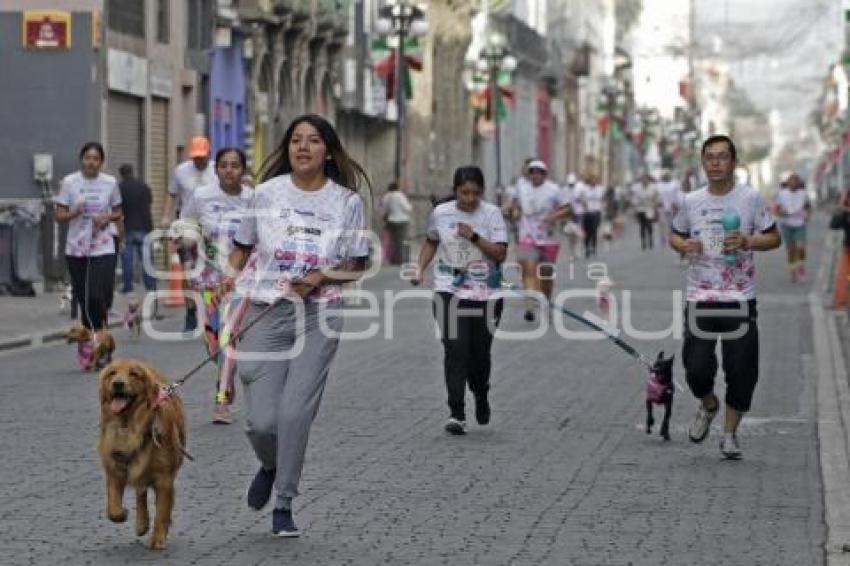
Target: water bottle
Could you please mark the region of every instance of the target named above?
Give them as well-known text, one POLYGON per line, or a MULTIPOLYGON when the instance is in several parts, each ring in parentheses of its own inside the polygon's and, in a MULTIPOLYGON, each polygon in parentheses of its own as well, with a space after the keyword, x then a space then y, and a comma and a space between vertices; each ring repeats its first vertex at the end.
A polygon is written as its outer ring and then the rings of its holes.
MULTIPOLYGON (((740 229, 741 219, 737 211, 732 209, 727 209, 724 213, 721 220, 722 226, 726 235, 732 232, 740 229)), ((734 264, 737 259, 737 253, 734 251, 723 254, 725 261, 729 264, 734 264)))

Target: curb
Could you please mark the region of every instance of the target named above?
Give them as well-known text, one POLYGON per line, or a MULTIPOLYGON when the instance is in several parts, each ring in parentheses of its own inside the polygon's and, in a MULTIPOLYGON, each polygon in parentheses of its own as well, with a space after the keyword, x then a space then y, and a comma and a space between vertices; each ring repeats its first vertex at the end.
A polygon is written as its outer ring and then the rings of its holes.
MULTIPOLYGON (((10 351, 23 348, 41 346, 62 341, 64 339, 67 329, 61 330, 52 330, 39 333, 24 335, 0 341, 0 353, 4 353, 10 351)), ((113 330, 124 326, 123 320, 117 320, 108 324, 108 329, 113 330)), ((161 319, 165 319, 170 318, 170 316, 160 314, 161 319)))
MULTIPOLYGON (((48 344, 52 342, 57 342, 63 339, 67 330, 53 330, 47 332, 25 335, 10 339, 0 341, 0 352, 8 351, 21 348, 44 345, 48 344)), ((115 329, 123 326, 123 321, 116 321, 108 325, 109 330, 115 329)))

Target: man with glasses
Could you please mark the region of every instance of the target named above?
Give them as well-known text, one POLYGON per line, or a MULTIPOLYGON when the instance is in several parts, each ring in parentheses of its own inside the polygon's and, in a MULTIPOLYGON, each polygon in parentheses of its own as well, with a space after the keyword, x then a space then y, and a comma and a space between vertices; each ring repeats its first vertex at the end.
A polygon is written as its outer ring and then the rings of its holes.
POLYGON ((718 135, 707 138, 702 147, 702 165, 708 180, 708 186, 686 194, 673 221, 670 243, 672 248, 688 257, 684 342, 682 356, 688 384, 692 392, 701 402, 689 432, 690 440, 699 444, 708 436, 711 423, 719 409, 719 400, 713 391, 718 365, 715 349, 718 337, 721 343, 723 368, 726 382, 725 418, 720 446, 721 452, 726 459, 740 459, 742 454, 737 436, 737 429, 743 415, 749 410, 758 375, 759 357, 754 252, 771 250, 780 246, 781 238, 774 219, 758 191, 749 185, 735 184, 734 173, 737 161, 735 144, 728 136, 718 135))

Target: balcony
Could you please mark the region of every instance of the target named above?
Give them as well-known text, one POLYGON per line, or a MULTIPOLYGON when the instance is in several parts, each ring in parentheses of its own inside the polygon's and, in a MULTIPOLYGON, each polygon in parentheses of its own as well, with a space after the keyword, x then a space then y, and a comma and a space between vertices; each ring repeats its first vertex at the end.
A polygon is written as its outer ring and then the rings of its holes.
POLYGON ((320 33, 330 32, 332 36, 341 40, 348 34, 348 28, 351 0, 316 0, 316 31, 320 33))
POLYGON ((289 17, 294 23, 301 22, 309 19, 313 6, 313 0, 274 0, 272 3, 273 12, 277 15, 283 17, 289 17))

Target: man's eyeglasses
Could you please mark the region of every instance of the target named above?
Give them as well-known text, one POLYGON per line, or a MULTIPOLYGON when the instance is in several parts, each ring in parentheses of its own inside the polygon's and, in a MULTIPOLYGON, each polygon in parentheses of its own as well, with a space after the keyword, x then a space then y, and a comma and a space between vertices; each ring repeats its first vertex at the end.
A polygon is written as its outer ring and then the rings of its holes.
POLYGON ((707 154, 709 153, 703 155, 703 161, 708 162, 726 162, 731 160, 731 154, 727 153, 721 154, 707 154))

